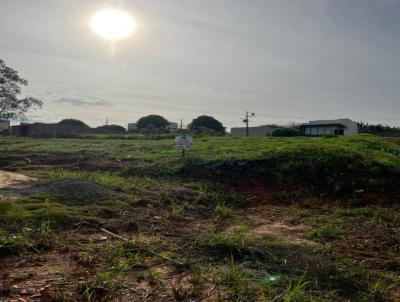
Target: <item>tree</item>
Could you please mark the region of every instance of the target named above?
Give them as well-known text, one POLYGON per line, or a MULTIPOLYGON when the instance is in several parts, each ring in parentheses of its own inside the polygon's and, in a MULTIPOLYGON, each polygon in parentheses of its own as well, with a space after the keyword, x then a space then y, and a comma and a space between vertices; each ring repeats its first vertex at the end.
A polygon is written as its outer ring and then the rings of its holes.
POLYGON ((139 119, 137 122, 137 128, 139 129, 152 128, 166 128, 169 124, 168 120, 167 120, 163 117, 159 115, 149 115, 139 119))
POLYGON ((106 130, 117 132, 122 132, 122 133, 126 132, 126 130, 123 126, 117 125, 105 125, 97 127, 97 129, 101 129, 106 130))
POLYGON ((225 129, 222 124, 222 123, 215 119, 214 117, 203 115, 204 116, 200 116, 193 120, 191 124, 189 125, 189 129, 193 131, 201 132, 202 128, 204 128, 212 130, 216 132, 217 133, 221 134, 225 133, 225 129))
POLYGON ((87 125, 82 121, 75 119, 65 119, 61 120, 58 124, 61 125, 65 125, 80 126, 89 128, 89 126, 87 125))
POLYGON ((300 135, 299 131, 293 128, 278 128, 272 132, 272 136, 275 137, 291 137, 298 136, 300 135))
POLYGON ((358 122, 358 127, 359 133, 365 133, 372 134, 380 136, 389 136, 387 137, 393 136, 397 137, 400 136, 400 128, 398 127, 393 127, 385 125, 379 124, 371 124, 363 122, 358 122))
POLYGON ((19 76, 17 71, 7 66, 4 61, 0 60, 0 118, 9 119, 17 118, 22 116, 30 110, 30 109, 35 107, 39 108, 43 105, 42 101, 32 97, 27 97, 19 99, 18 97, 21 93, 21 86, 28 86, 28 81, 24 79, 19 76))

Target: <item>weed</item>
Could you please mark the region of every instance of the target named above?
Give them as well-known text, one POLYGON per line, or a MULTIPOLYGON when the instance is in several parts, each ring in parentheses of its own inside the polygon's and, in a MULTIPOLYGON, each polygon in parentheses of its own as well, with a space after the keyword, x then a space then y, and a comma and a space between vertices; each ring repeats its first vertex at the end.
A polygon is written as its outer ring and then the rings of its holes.
POLYGON ((178 204, 174 202, 172 202, 170 208, 170 214, 171 218, 175 219, 182 218, 184 209, 184 206, 178 204))
POLYGON ((320 240, 323 241, 327 241, 339 239, 345 234, 344 230, 336 226, 332 225, 323 225, 323 226, 315 228, 311 230, 307 233, 307 238, 312 239, 320 240))
POLYGON ((154 270, 149 270, 147 273, 147 278, 150 284, 160 286, 164 286, 163 275, 162 273, 154 270))
POLYGON ((25 250, 26 246, 26 242, 24 237, 22 236, 12 236, 8 237, 0 237, 0 255, 6 255, 19 253, 25 250))
POLYGON ((306 281, 304 275, 300 277, 295 279, 291 279, 285 291, 285 293, 282 299, 283 302, 287 302, 304 301, 308 299, 305 299, 306 293, 305 295, 305 290, 309 283, 310 282, 306 281))
POLYGON ((239 268, 237 264, 232 259, 228 268, 223 272, 221 280, 217 282, 222 285, 224 289, 224 293, 226 296, 226 301, 239 302, 246 302, 255 301, 255 299, 261 292, 255 288, 256 286, 252 281, 251 274, 243 269, 239 268))
POLYGON ((40 224, 38 228, 38 232, 41 236, 45 237, 50 234, 51 230, 50 225, 51 222, 48 220, 43 220, 40 224))
POLYGON ((224 218, 222 219, 231 218, 234 214, 234 213, 233 209, 222 205, 217 205, 214 209, 214 214, 219 218, 224 218))

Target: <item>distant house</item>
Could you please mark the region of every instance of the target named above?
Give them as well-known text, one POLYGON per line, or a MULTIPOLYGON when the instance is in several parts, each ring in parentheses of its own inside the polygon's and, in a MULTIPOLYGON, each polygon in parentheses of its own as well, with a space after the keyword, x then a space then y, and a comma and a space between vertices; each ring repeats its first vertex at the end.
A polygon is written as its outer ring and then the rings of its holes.
MULTIPOLYGON (((273 131, 275 130, 274 128, 266 126, 260 126, 256 127, 249 127, 249 136, 271 136, 273 131)), ((236 128, 231 128, 231 135, 236 136, 246 136, 246 127, 234 127, 236 128)))
POLYGON ((306 123, 300 125, 300 130, 303 135, 310 136, 348 135, 354 135, 358 134, 358 127, 357 123, 349 119, 337 119, 335 120, 317 120, 306 123))
POLYGON ((11 127, 11 131, 13 135, 25 137, 25 136, 32 137, 75 137, 84 134, 118 134, 122 131, 111 128, 104 129, 103 127, 96 128, 92 128, 84 124, 83 125, 79 124, 57 123, 48 124, 44 123, 34 123, 30 124, 21 122, 20 125, 15 125, 11 127))
POLYGON ((10 121, 8 120, 0 120, 0 133, 8 131, 10 128, 10 121))
POLYGON ((137 125, 136 123, 128 123, 128 132, 132 132, 138 130, 137 125))
POLYGON ((170 122, 169 123, 166 127, 168 130, 172 130, 173 131, 178 129, 178 123, 170 122))
MULTIPOLYGON (((178 123, 170 122, 169 123, 166 127, 166 129, 171 130, 173 131, 178 129, 178 123)), ((135 123, 128 123, 128 132, 133 132, 137 130, 138 130, 137 124, 135 123)))

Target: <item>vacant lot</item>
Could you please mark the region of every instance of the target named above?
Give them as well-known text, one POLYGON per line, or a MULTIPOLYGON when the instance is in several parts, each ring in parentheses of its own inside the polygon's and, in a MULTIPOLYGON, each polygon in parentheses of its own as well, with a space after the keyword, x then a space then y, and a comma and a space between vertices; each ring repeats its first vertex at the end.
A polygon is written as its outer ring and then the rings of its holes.
POLYGON ((195 137, 193 149, 184 161, 174 148, 172 139, 134 137, 77 139, 44 139, 0 138, 0 179, 7 179, 7 185, 0 185, 0 299, 40 301, 399 301, 400 294, 400 146, 372 136, 333 138, 257 138, 195 137))

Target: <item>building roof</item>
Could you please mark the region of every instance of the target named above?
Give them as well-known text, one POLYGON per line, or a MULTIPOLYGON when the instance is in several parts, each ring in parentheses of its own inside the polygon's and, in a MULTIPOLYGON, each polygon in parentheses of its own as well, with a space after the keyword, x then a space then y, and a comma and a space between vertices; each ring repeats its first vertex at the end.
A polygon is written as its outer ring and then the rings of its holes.
POLYGON ((317 120, 311 121, 307 123, 304 123, 300 125, 301 127, 308 126, 339 126, 346 127, 345 123, 343 122, 353 122, 349 119, 338 119, 334 120, 317 120))
MULTIPOLYGON (((270 130, 274 129, 274 128, 267 126, 255 126, 251 127, 247 127, 250 129, 266 129, 270 130)), ((231 130, 234 129, 246 129, 246 127, 232 127, 231 130)))

